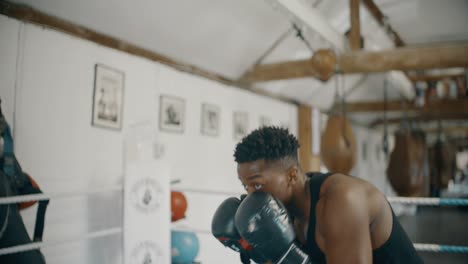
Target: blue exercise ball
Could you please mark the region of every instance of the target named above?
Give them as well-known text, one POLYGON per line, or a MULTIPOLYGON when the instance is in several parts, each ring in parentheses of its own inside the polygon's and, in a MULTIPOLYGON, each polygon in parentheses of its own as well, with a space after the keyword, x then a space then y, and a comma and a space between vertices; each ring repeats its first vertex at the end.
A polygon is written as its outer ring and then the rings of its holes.
POLYGON ((171 248, 172 264, 189 264, 193 263, 199 251, 199 242, 198 238, 195 233, 191 232, 183 231, 171 231, 171 248))

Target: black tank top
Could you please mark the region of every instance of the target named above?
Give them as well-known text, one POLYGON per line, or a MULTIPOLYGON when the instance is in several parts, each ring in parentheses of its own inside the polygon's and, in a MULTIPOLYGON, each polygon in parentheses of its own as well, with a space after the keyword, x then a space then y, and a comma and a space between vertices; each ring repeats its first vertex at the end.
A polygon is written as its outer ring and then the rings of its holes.
MULTIPOLYGON (((411 241, 399 223, 398 220, 392 210, 393 221, 391 234, 388 239, 383 245, 372 252, 373 258, 373 263, 383 264, 406 263, 404 264, 424 263, 417 253, 411 241)), ((307 234, 307 249, 313 263, 326 263, 325 255, 318 246, 315 240, 315 230, 316 220, 315 209, 319 198, 320 188, 326 178, 332 174, 330 173, 326 174, 318 173, 309 173, 310 181, 310 185, 311 203, 309 223, 307 234)))

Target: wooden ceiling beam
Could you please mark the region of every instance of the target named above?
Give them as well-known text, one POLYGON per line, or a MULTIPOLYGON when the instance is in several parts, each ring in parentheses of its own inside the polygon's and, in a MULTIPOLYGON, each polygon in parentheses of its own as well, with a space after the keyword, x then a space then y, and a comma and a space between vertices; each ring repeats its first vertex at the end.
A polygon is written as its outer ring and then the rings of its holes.
POLYGON ((458 137, 449 137, 448 140, 450 142, 456 146, 459 150, 460 151, 468 149, 468 134, 464 135, 466 136, 458 137))
POLYGON ((440 68, 463 67, 468 67, 468 43, 451 43, 453 44, 434 45, 415 47, 408 47, 382 51, 372 52, 361 51, 346 53, 339 57, 338 61, 340 70, 345 73, 359 73, 382 72, 393 70, 419 70, 440 68))
POLYGON ((381 101, 367 102, 347 103, 345 106, 346 112, 350 113, 375 112, 380 112, 387 111, 391 112, 400 111, 415 112, 421 114, 457 114, 464 115, 468 118, 468 99, 459 99, 455 100, 440 100, 428 102, 423 106, 419 107, 415 105, 411 102, 393 101, 388 101, 386 105, 385 102, 381 101))
POLYGON ((361 46, 361 42, 360 21, 360 13, 359 15, 360 0, 349 0, 350 12, 350 19, 351 29, 349 35, 349 43, 352 51, 353 50, 359 50, 362 48, 361 46))
POLYGON ((425 82, 430 81, 438 81, 446 79, 449 79, 454 80, 460 78, 464 78, 464 74, 441 74, 439 75, 408 75, 408 78, 412 81, 414 82, 421 81, 425 82))
MULTIPOLYGON (((468 135, 468 126, 442 126, 441 129, 442 134, 464 134, 468 135)), ((434 127, 430 128, 423 128, 423 129, 426 133, 435 134, 439 133, 439 128, 435 128, 434 127)))
MULTIPOLYGON (((331 26, 327 18, 323 16, 322 12, 305 1, 297 0, 272 0, 271 3, 276 8, 287 11, 290 15, 286 15, 293 20, 317 33, 332 45, 334 50, 340 53, 347 51, 347 44, 346 37, 331 26)), ((254 71, 250 72, 246 75, 241 77, 241 79, 251 82, 275 80, 286 79, 290 78, 286 74, 286 78, 275 77, 276 73, 271 73, 265 74, 260 64, 254 71), (254 74, 257 69, 259 74, 254 74), (266 75, 274 77, 266 78, 266 75)), ((399 77, 394 79, 395 86, 404 91, 403 94, 411 94, 406 91, 411 89, 409 81, 401 73, 396 71, 392 74, 399 77)), ((332 65, 328 70, 328 72, 322 73, 318 78, 322 80, 328 80, 336 70, 336 65, 332 65)), ((296 77, 291 77, 291 78, 314 77, 306 71, 304 72, 299 69, 294 69, 292 71, 296 77)), ((312 72, 320 72, 320 66, 318 66, 318 70, 309 70, 312 72)), ((287 71, 287 67, 280 67, 280 72, 284 70, 287 71)), ((317 61, 328 60, 327 58, 318 58, 317 61)), ((327 57, 332 57, 331 55, 327 55, 327 57)))
POLYGON ((397 48, 392 50, 374 51, 356 51, 344 53, 337 57, 332 50, 320 50, 315 53, 311 59, 291 61, 279 63, 259 65, 243 77, 245 81, 253 82, 285 79, 314 77, 323 80, 327 80, 337 71, 344 73, 361 73, 384 72, 395 70, 416 70, 457 67, 468 67, 468 42, 466 43, 458 43, 413 47, 397 48))
POLYGON ((334 53, 327 50, 317 50, 311 59, 304 60, 300 60, 292 62, 265 64, 259 65, 255 67, 250 71, 246 73, 242 79, 242 81, 249 82, 257 82, 279 80, 297 78, 316 78, 325 81, 329 79, 333 75, 337 59, 334 53))
POLYGON ((425 115, 411 116, 406 117, 388 118, 386 121, 381 118, 377 119, 370 124, 370 127, 374 127, 382 125, 385 123, 392 125, 400 123, 407 121, 416 122, 429 122, 441 120, 442 121, 468 121, 468 115, 464 114, 423 114, 425 115))

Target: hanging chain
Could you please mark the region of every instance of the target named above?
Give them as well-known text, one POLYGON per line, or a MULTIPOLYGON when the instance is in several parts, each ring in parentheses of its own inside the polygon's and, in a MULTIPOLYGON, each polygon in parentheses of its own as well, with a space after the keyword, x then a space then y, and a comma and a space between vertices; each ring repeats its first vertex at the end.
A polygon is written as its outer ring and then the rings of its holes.
POLYGON ((308 42, 303 33, 303 31, 297 24, 293 22, 292 24, 293 28, 296 32, 296 37, 298 37, 306 46, 313 55, 314 51, 314 50, 309 42, 308 42))
POLYGON ((336 74, 335 77, 335 86, 334 103, 338 113, 343 115, 344 116, 346 115, 345 106, 345 98, 344 87, 345 83, 344 76, 343 74, 336 74))
POLYGON ((384 126, 383 145, 383 149, 386 159, 388 159, 389 148, 388 137, 388 121, 387 117, 388 101, 387 88, 388 90, 388 81, 386 75, 384 78, 384 87, 383 91, 384 97, 384 110, 383 114, 384 126))
POLYGON ((346 131, 347 122, 346 121, 345 99, 344 92, 344 87, 345 83, 344 76, 343 74, 337 74, 336 77, 336 81, 335 100, 339 105, 339 109, 338 113, 342 115, 341 125, 342 133, 341 133, 343 137, 346 147, 349 148, 351 147, 351 142, 346 131))
POLYGON ((340 99, 342 113, 345 118, 346 118, 345 100, 345 78, 344 74, 340 74, 341 82, 341 89, 340 94, 341 92, 341 101, 340 99))
POLYGON ((340 103, 339 88, 339 75, 335 75, 334 79, 335 87, 335 92, 334 97, 333 108, 335 108, 334 113, 337 109, 338 111, 338 112, 342 110, 338 108, 340 107, 339 101, 340 103))

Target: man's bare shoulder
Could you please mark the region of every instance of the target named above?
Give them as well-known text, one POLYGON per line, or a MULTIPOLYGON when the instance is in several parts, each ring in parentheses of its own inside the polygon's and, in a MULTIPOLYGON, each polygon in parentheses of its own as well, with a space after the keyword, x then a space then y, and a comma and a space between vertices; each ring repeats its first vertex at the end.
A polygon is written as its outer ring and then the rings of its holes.
POLYGON ((371 218, 376 213, 377 213, 382 204, 385 200, 385 196, 374 186, 370 183, 361 179, 343 174, 337 173, 330 176, 323 184, 321 188, 317 207, 318 211, 316 212, 319 219, 325 211, 345 210, 349 208, 356 208, 358 207, 362 210, 367 209, 371 218))
POLYGON ((331 196, 340 195, 345 193, 354 192, 362 192, 363 190, 371 187, 369 183, 365 181, 358 178, 339 173, 335 173, 328 177, 324 182, 321 187, 320 192, 320 198, 326 198, 331 196))
POLYGON ((320 198, 317 204, 316 211, 317 226, 316 227, 316 233, 320 242, 321 249, 326 249, 326 242, 334 241, 340 238, 342 233, 349 233, 349 230, 367 228, 371 236, 371 242, 372 248, 376 248, 388 239, 391 231, 391 210, 384 194, 374 186, 368 182, 355 177, 339 174, 334 174, 327 179, 323 184, 320 193, 320 198))

